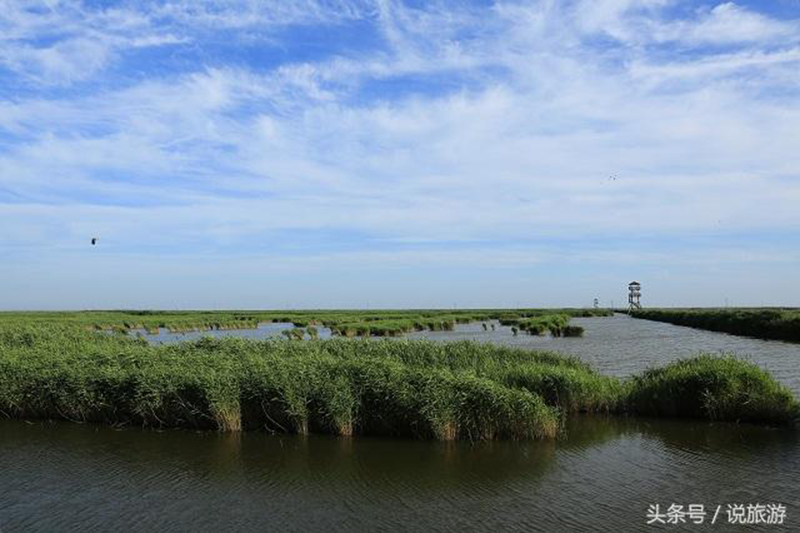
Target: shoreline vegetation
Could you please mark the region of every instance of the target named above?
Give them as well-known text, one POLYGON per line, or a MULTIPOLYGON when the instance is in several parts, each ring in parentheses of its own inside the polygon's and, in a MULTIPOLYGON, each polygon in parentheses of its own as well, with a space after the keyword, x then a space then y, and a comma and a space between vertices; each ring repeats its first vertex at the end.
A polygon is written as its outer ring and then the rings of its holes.
POLYGON ((800 309, 794 308, 754 308, 708 309, 689 308, 685 309, 646 309, 634 311, 632 317, 663 322, 700 329, 770 340, 779 340, 793 342, 800 342, 800 309))
POLYGON ((795 424, 800 408, 790 392, 757 366, 734 358, 704 355, 672 363, 624 380, 600 374, 576 358, 467 341, 445 343, 419 340, 364 339, 292 340, 203 339, 158 347, 128 335, 108 335, 71 323, 0 322, 0 416, 21 419, 62 419, 124 426, 177 427, 226 431, 263 430, 277 433, 394 436, 444 440, 551 439, 562 433, 567 420, 580 412, 692 418, 720 421, 749 422, 780 426, 795 424))
MULTIPOLYGON (((569 325, 569 321, 574 316, 568 313, 560 312, 559 313, 547 314, 533 317, 513 318, 500 318, 500 324, 514 327, 531 335, 535 335, 540 336, 549 333, 555 337, 578 337, 583 336, 584 329, 579 326, 569 325)), ((580 315, 583 316, 609 316, 611 315, 595 315, 580 315)))
POLYGON ((415 331, 451 331, 459 324, 496 320, 505 325, 514 325, 530 334, 541 335, 549 332, 555 336, 580 336, 583 328, 567 325, 571 317, 597 317, 610 316, 614 313, 609 309, 567 309, 441 310, 387 310, 365 311, 319 310, 285 312, 280 311, 119 311, 43 312, 12 312, 0 313, 0 323, 46 324, 53 323, 78 325, 89 329, 107 330, 124 333, 139 329, 154 335, 164 328, 172 333, 195 331, 254 329, 261 323, 291 323, 296 328, 327 326, 335 336, 350 337, 376 336, 381 337, 399 336, 415 331))

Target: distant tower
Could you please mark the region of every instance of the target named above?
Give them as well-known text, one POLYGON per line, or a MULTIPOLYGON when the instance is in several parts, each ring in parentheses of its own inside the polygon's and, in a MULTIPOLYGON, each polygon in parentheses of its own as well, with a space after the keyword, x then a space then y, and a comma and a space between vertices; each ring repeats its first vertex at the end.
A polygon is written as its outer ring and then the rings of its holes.
POLYGON ((629 295, 628 299, 629 303, 629 313, 634 310, 641 309, 640 296, 641 298, 641 286, 639 282, 634 281, 629 284, 629 295))

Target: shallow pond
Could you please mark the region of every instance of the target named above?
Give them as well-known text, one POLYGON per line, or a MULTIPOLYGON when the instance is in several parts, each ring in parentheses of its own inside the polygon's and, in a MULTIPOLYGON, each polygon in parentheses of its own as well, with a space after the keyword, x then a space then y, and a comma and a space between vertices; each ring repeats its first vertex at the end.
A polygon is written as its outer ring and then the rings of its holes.
POLYGON ((586 418, 571 422, 565 439, 547 442, 446 443, 366 438, 280 437, 260 433, 230 434, 132 429, 117 430, 92 425, 0 421, 0 529, 4 531, 306 531, 322 529, 336 531, 643 531, 649 505, 702 504, 710 519, 719 504, 723 507, 715 530, 728 532, 726 504, 778 503, 786 506, 786 529, 770 525, 766 531, 800 529, 800 445, 797 432, 746 426, 642 419, 586 418))

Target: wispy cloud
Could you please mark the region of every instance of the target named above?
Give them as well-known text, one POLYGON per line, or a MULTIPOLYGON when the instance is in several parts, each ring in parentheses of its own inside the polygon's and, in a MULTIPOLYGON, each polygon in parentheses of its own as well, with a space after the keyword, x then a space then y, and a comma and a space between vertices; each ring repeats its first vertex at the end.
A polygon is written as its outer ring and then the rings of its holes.
MULTIPOLYGON (((98 232, 130 257, 202 253, 222 258, 271 247, 286 261, 330 254, 360 258, 377 269, 394 262, 403 247, 442 244, 448 252, 416 251, 407 264, 437 262, 457 269, 483 265, 559 264, 587 248, 592 239, 609 242, 617 257, 642 257, 627 242, 644 237, 670 243, 669 258, 691 262, 699 248, 673 245, 697 235, 772 237, 800 224, 800 68, 800 25, 732 2, 701 7, 672 0, 567 2, 428 3, 415 7, 397 1, 343 2, 310 0, 298 3, 226 2, 122 2, 106 8, 79 2, 0 2, 0 193, 0 252, 23 263, 38 252, 56 260, 98 232), (508 246, 525 244, 509 255, 508 246)), ((757 256, 771 265, 779 248, 757 256)), ((742 262, 742 254, 728 253, 724 261, 742 262)))

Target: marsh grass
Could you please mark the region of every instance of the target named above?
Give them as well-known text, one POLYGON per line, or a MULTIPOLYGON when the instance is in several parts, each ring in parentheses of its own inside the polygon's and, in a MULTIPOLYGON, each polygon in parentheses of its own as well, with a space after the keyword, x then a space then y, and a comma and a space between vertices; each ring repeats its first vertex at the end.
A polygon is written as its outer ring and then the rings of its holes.
POLYGON ((409 332, 426 330, 435 331, 452 331, 456 323, 455 318, 446 316, 445 317, 429 318, 422 317, 403 319, 381 320, 374 320, 355 322, 329 323, 329 327, 334 334, 346 337, 367 337, 371 336, 390 337, 399 336, 409 332))
POLYGON ((567 337, 582 337, 584 333, 584 328, 580 326, 570 325, 565 325, 562 331, 562 336, 567 337))
POLYGON ((506 325, 511 321, 551 314, 566 314, 570 316, 610 316, 610 310, 585 309, 511 309, 497 310, 488 309, 484 310, 386 310, 364 311, 322 310, 296 311, 132 311, 36 312, 0 312, 0 324, 43 325, 54 324, 81 326, 89 329, 110 330, 124 332, 141 328, 151 333, 158 333, 161 328, 174 333, 211 330, 253 329, 263 322, 276 322, 289 323, 298 328, 321 325, 331 328, 334 334, 344 336, 396 336, 413 331, 426 330, 453 330, 456 324, 497 320, 506 325))
POLYGON ((640 310, 633 313, 634 317, 708 330, 766 339, 800 342, 800 309, 778 309, 774 308, 758 309, 734 309, 650 309, 640 310))
MULTIPOLYGON (((92 331, 69 325, 0 326, 0 416, 25 419, 48 418, 156 427, 185 427, 232 431, 258 429, 281 433, 351 435, 387 435, 433 439, 523 439, 555 437, 568 417, 581 412, 631 413, 781 424, 789 424, 797 415, 797 403, 786 390, 759 368, 736 359, 703 356, 657 369, 625 381, 599 374, 577 358, 466 341, 445 343, 416 340, 314 340, 299 342, 287 340, 203 339, 171 345, 150 346, 143 339, 92 331)), ((296 327, 292 336, 305 334, 308 330, 296 327)))
POLYGON ((522 319, 516 322, 517 326, 521 330, 533 335, 543 335, 549 332, 553 337, 558 337, 562 336, 572 316, 564 313, 558 314, 550 314, 539 316, 532 318, 522 319))
POLYGON ((776 424, 789 424, 800 415, 800 408, 790 392, 771 377, 767 372, 755 365, 729 356, 718 356, 702 355, 697 357, 678 361, 661 368, 649 370, 633 379, 629 385, 628 400, 631 410, 641 414, 660 416, 701 418, 711 420, 757 422, 776 424))
POLYGON ((293 340, 303 340, 305 337, 306 329, 302 328, 296 328, 298 327, 290 329, 284 330, 280 333, 288 339, 293 340))
POLYGON ((13 418, 48 418, 161 427, 211 428, 226 431, 260 428, 273 432, 395 435, 437 439, 532 438, 554 437, 559 425, 559 412, 536 393, 511 387, 469 369, 468 361, 478 354, 441 354, 434 343, 323 341, 295 342, 205 338, 197 341, 157 347, 126 337, 71 330, 48 333, 46 328, 42 331, 3 332, 0 356, 0 413, 13 418))

